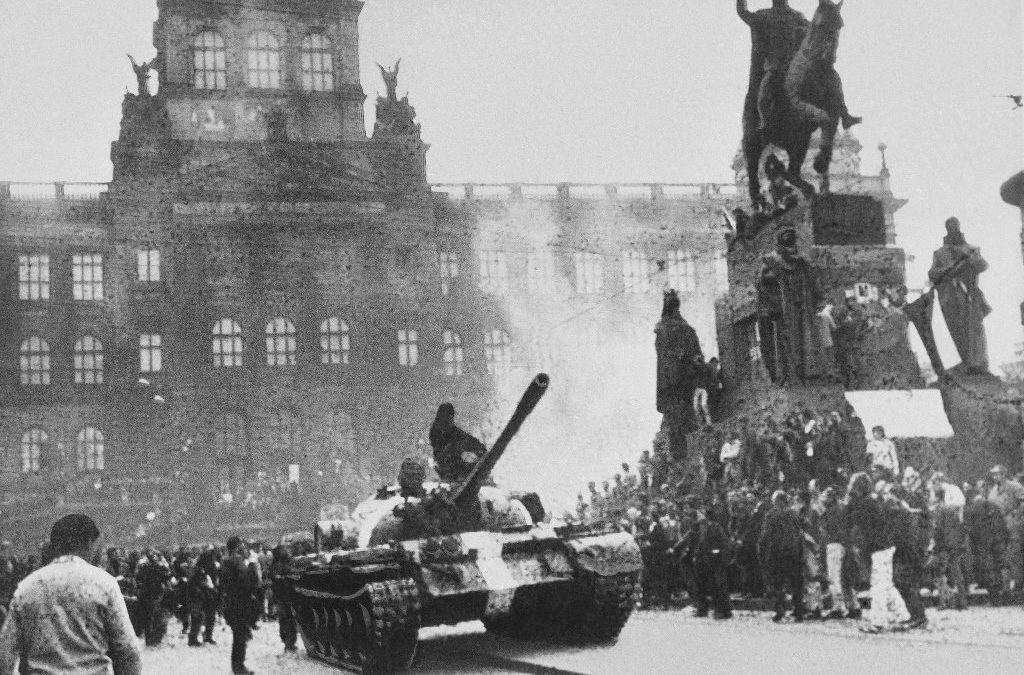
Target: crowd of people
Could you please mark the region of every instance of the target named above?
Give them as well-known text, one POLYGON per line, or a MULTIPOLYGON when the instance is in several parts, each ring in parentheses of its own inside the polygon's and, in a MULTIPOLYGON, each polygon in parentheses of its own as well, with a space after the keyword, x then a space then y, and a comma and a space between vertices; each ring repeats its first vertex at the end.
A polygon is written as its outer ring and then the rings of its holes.
MULTIPOLYGON (((232 629, 232 667, 234 673, 247 673, 244 646, 260 622, 277 620, 285 651, 297 651, 297 626, 287 596, 283 576, 291 557, 311 552, 312 542, 302 541, 271 548, 258 541, 245 542, 233 536, 225 544, 162 550, 156 548, 128 551, 116 547, 97 552, 91 562, 108 572, 116 582, 124 599, 132 631, 149 646, 161 645, 174 618, 192 648, 216 644, 214 629, 220 620, 232 629)), ((14 556, 6 544, 0 546, 0 619, 4 619, 21 582, 59 557, 60 553, 50 544, 44 545, 39 556, 14 556)))
POLYGON ((672 606, 689 600, 699 614, 730 618, 732 597, 767 598, 773 602, 776 622, 791 614, 793 619, 866 618, 861 627, 870 632, 923 626, 926 622, 921 593, 934 595, 942 608, 965 609, 971 590, 982 589, 991 605, 1019 602, 1024 582, 1024 488, 1021 476, 1011 476, 1004 466, 994 466, 986 478, 957 484, 941 471, 922 472, 903 464, 897 444, 876 426, 868 442, 862 421, 850 409, 822 414, 796 410, 782 422, 741 420, 724 431, 702 431, 705 451, 688 475, 669 461, 645 451, 635 471, 627 464, 611 480, 589 484, 589 495, 579 495, 574 519, 583 522, 611 521, 634 533, 644 555, 643 602, 646 606, 672 606), (871 611, 863 618, 859 598, 869 592, 871 611))

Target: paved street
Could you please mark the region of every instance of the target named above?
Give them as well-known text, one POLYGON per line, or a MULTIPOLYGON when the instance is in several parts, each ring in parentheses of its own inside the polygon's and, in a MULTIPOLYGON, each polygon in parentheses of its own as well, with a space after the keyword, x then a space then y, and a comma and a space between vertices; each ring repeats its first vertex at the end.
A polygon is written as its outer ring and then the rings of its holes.
MULTIPOLYGON (((741 611, 731 623, 692 618, 688 611, 636 613, 616 645, 584 649, 501 640, 485 634, 479 623, 425 631, 412 675, 451 673, 627 674, 726 673, 845 674, 883 673, 888 674, 925 673, 929 675, 1018 672, 1024 659, 1024 610, 1018 608, 977 608, 964 612, 940 612, 929 609, 930 628, 903 634, 864 635, 850 622, 772 624, 767 613, 741 611)), ((229 673, 230 632, 218 628, 218 647, 188 648, 181 636, 171 635, 164 646, 145 651, 146 674, 229 673)), ((251 642, 249 666, 262 675, 325 674, 339 672, 299 654, 283 656, 274 625, 265 625, 251 642)))

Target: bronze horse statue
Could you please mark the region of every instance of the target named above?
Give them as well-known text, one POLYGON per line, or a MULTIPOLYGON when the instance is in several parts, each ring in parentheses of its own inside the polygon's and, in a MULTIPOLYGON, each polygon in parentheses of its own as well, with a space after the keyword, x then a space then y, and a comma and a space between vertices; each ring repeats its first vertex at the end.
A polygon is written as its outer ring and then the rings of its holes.
POLYGON ((767 118, 763 121, 757 105, 762 76, 757 63, 752 64, 750 87, 746 98, 743 119, 743 151, 747 166, 750 196, 753 206, 766 211, 769 206, 760 191, 760 166, 765 147, 775 146, 785 150, 790 158, 784 178, 810 199, 815 193, 814 187, 801 177, 801 169, 807 154, 812 136, 819 128, 822 132, 820 149, 813 165, 820 178, 822 192, 829 191, 829 173, 835 136, 841 120, 846 128, 860 122, 860 118, 851 116, 846 108, 841 81, 834 67, 836 59, 840 31, 844 24, 840 12, 844 1, 819 0, 819 4, 799 48, 790 61, 780 91, 774 92, 773 104, 767 118))

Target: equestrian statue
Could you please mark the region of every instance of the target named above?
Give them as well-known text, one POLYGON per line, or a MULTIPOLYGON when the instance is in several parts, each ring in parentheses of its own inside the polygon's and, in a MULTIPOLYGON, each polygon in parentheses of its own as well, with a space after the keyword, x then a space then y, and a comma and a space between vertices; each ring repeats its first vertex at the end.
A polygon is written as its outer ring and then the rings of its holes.
POLYGON ((822 193, 829 190, 829 172, 835 135, 840 123, 847 129, 861 122, 861 118, 851 115, 846 106, 841 79, 835 69, 840 29, 844 26, 840 11, 844 1, 819 0, 819 5, 810 23, 800 12, 788 7, 788 0, 772 0, 772 8, 749 12, 747 0, 737 0, 737 14, 750 27, 752 40, 750 80, 743 116, 743 151, 748 172, 750 198, 755 208, 764 212, 770 208, 760 189, 760 164, 765 148, 774 146, 785 150, 790 159, 784 178, 809 198, 815 194, 815 188, 800 175, 813 133, 821 128, 822 134, 819 152, 812 166, 819 175, 822 193))

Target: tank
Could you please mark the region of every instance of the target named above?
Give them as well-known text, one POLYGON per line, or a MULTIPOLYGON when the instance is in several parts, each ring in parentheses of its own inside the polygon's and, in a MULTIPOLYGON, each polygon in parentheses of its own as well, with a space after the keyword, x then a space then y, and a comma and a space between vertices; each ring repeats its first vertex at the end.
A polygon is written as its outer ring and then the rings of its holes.
POLYGON ((550 639, 574 642, 604 642, 616 639, 632 613, 638 597, 642 555, 632 536, 609 524, 582 527, 575 525, 555 526, 545 522, 544 508, 535 494, 510 494, 488 485, 492 471, 520 427, 545 393, 550 379, 542 373, 532 381, 503 432, 463 481, 454 486, 433 486, 416 498, 396 486, 382 491, 355 509, 357 549, 332 549, 331 542, 343 541, 341 523, 318 522, 315 532, 316 553, 295 558, 287 576, 289 596, 307 652, 316 659, 362 673, 390 673, 406 669, 414 660, 420 628, 481 619, 488 631, 523 639, 550 639))

